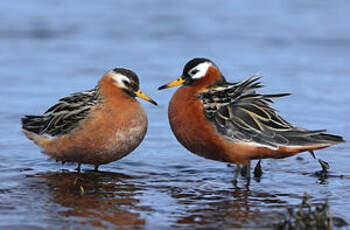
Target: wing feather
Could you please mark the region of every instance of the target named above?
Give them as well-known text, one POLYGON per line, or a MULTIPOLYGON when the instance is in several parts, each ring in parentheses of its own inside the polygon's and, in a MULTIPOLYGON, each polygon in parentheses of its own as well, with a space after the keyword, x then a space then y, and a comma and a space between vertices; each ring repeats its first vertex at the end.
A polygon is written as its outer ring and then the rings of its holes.
POLYGON ((29 131, 35 132, 40 135, 44 134, 48 134, 52 136, 57 136, 67 134, 69 133, 77 127, 78 127, 80 121, 86 118, 89 114, 93 106, 101 102, 101 96, 100 98, 98 87, 90 90, 75 93, 67 97, 61 98, 58 103, 49 108, 42 116, 27 116, 22 119, 23 128, 29 131))
POLYGON ((264 86, 258 80, 262 77, 254 75, 240 82, 234 83, 222 82, 209 86, 206 91, 202 92, 198 95, 203 103, 204 113, 208 120, 217 128, 218 132, 226 138, 235 141, 242 141, 253 142, 274 149, 279 146, 294 145, 305 145, 325 143, 336 140, 343 141, 327 134, 324 134, 325 130, 319 130, 311 131, 297 128, 288 122, 279 115, 277 110, 270 106, 274 99, 291 95, 290 93, 267 94, 258 93, 257 90, 264 86))

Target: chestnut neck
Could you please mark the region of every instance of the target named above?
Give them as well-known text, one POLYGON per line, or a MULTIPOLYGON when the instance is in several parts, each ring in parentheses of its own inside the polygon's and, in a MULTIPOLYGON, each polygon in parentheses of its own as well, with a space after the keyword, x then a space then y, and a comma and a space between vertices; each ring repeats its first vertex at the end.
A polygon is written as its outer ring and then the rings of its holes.
POLYGON ((101 94, 104 98, 104 99, 108 101, 110 99, 114 98, 118 98, 118 101, 124 100, 135 101, 135 99, 129 95, 120 88, 119 88, 111 77, 107 74, 106 75, 102 77, 98 84, 98 87, 101 94))
POLYGON ((195 90, 200 90, 214 83, 223 79, 220 72, 217 67, 213 66, 210 66, 207 71, 206 75, 203 77, 193 82, 190 86, 191 87, 197 89, 195 90))

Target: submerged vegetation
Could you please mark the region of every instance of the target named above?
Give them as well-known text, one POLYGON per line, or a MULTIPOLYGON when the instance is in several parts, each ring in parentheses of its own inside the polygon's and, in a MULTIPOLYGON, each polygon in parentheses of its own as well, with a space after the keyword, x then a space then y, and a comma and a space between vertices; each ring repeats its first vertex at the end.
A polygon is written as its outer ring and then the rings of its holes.
POLYGON ((337 217, 333 217, 328 202, 326 201, 322 204, 316 205, 315 207, 311 207, 311 204, 307 201, 310 197, 309 193, 305 193, 302 202, 296 209, 288 208, 288 213, 284 220, 278 223, 274 226, 276 230, 300 230, 304 229, 313 230, 328 230, 334 227, 344 227, 348 225, 346 221, 341 218, 337 217))

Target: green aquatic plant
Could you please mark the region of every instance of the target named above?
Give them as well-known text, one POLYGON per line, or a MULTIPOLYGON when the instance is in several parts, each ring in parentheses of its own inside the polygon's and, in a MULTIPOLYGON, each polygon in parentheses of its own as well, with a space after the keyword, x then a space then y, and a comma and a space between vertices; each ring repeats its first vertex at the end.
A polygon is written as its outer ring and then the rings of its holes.
POLYGON ((80 187, 80 195, 83 196, 85 192, 84 189, 84 188, 81 184, 80 187))
MULTIPOLYGON (((83 196, 84 196, 85 192, 85 190, 82 184, 79 184, 80 195, 83 196)), ((80 179, 78 178, 80 177, 76 177, 73 182, 73 186, 77 186, 80 179)))
POLYGON ((283 220, 273 226, 277 230, 300 230, 304 229, 311 230, 329 230, 333 228, 333 226, 339 227, 343 227, 348 225, 346 221, 338 217, 333 217, 328 202, 326 201, 322 204, 317 205, 313 208, 308 201, 310 197, 309 193, 305 193, 302 202, 296 209, 290 208, 288 210, 288 214, 283 220))

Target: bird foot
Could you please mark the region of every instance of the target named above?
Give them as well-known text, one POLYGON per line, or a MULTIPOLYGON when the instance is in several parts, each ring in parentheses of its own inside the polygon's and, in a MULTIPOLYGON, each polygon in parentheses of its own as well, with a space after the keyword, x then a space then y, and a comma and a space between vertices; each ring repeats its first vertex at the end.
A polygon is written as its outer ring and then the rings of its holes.
POLYGON ((240 172, 241 176, 246 177, 247 173, 247 166, 243 166, 240 170, 240 172))
POLYGON ((246 178, 246 179, 250 179, 250 164, 248 165, 246 165, 242 167, 240 173, 242 174, 240 175, 246 178))
POLYGON ((97 172, 98 172, 98 169, 99 165, 95 165, 94 171, 97 172))
POLYGON ((254 169, 254 177, 259 178, 262 176, 263 172, 261 166, 261 160, 259 160, 255 168, 254 169))
POLYGON ((324 161, 320 159, 318 159, 319 162, 322 168, 322 172, 325 173, 327 173, 327 171, 330 167, 328 163, 329 162, 324 161))
MULTIPOLYGON (((330 167, 328 163, 329 162, 324 161, 320 159, 318 159, 318 161, 320 164, 322 168, 322 173, 327 173, 327 171, 330 167)), ((314 152, 312 151, 314 150, 311 150, 309 151, 313 158, 316 159, 317 159, 314 152)))
POLYGON ((81 163, 78 163, 78 165, 76 169, 75 169, 79 174, 81 171, 81 163))

